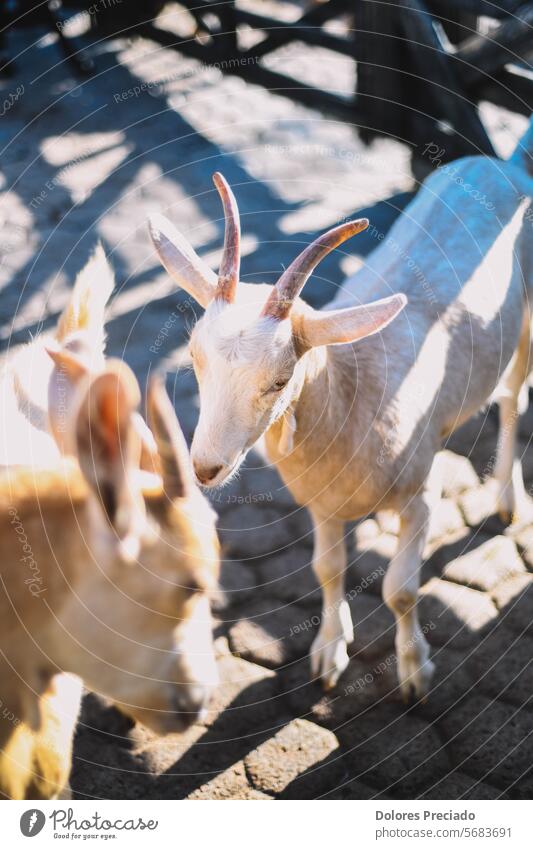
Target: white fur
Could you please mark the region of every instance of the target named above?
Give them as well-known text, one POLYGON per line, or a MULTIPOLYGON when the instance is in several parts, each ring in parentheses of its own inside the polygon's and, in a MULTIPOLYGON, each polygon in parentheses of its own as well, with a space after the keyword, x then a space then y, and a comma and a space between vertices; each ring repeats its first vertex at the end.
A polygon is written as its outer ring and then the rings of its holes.
POLYGON ((315 528, 314 566, 324 591, 323 622, 312 649, 312 668, 327 688, 334 685, 347 663, 347 644, 351 639, 351 623, 342 585, 347 556, 341 543, 345 523, 383 507, 400 513, 400 544, 384 583, 384 598, 397 620, 398 675, 403 693, 427 694, 432 672, 428 646, 419 624, 416 605, 420 564, 435 492, 429 478, 434 459, 447 435, 482 407, 496 391, 501 399, 501 434, 496 469, 499 510, 517 516, 526 506, 519 460, 515 456, 516 415, 522 386, 530 368, 530 299, 533 293, 533 241, 528 210, 533 193, 533 181, 524 166, 533 153, 533 131, 530 127, 518 153, 508 163, 484 157, 467 158, 441 168, 431 176, 385 238, 376 235, 379 245, 358 273, 345 282, 334 301, 319 314, 297 299, 289 318, 279 322, 277 328, 258 324, 257 314, 271 287, 239 284, 235 304, 209 306, 190 338, 200 393, 200 416, 191 451, 197 474, 212 487, 220 484, 235 472, 250 446, 265 432, 268 452, 297 501, 309 507, 315 528), (291 379, 281 392, 268 394, 268 385, 288 373, 291 379))

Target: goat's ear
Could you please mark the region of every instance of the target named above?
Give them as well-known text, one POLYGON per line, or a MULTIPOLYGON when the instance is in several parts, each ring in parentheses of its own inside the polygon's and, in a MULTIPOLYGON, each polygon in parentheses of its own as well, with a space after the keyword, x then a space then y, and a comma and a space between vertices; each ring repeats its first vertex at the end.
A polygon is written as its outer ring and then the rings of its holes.
POLYGON ((149 217, 148 227, 152 242, 162 264, 171 277, 204 308, 214 299, 217 289, 217 276, 212 270, 195 252, 189 244, 168 219, 158 213, 149 217))
POLYGON ((129 473, 135 465, 135 455, 138 451, 138 445, 132 425, 132 416, 140 400, 140 391, 136 380, 130 369, 122 361, 108 360, 105 371, 94 377, 88 379, 79 404, 75 425, 75 436, 76 452, 81 470, 99 500, 110 523, 122 539, 130 533, 134 515, 139 510, 128 482, 129 473))
POLYGON ((299 333, 302 337, 303 344, 308 347, 315 347, 325 345, 350 343, 378 332, 389 324, 401 311, 407 303, 407 297, 402 294, 396 294, 390 297, 368 304, 339 310, 306 312, 299 317, 300 323, 299 333))
POLYGON ((65 348, 57 350, 49 347, 45 349, 53 361, 57 369, 62 375, 73 383, 77 382, 80 378, 86 375, 88 370, 86 365, 72 352, 65 348))
POLYGON ((170 501, 179 498, 187 497, 195 488, 189 452, 175 412, 167 393, 161 376, 155 373, 150 380, 147 397, 148 417, 156 442, 164 493, 170 501))
POLYGON ((72 415, 79 384, 88 374, 88 368, 73 352, 67 349, 60 349, 46 348, 47 352, 53 361, 55 366, 50 376, 48 391, 48 411, 49 425, 59 448, 62 454, 68 454, 73 452, 73 447, 70 440, 72 415))
POLYGON ((138 440, 139 445, 138 454, 138 465, 141 470, 153 474, 158 474, 158 452, 156 442, 151 431, 140 414, 136 411, 132 417, 132 426, 138 440))

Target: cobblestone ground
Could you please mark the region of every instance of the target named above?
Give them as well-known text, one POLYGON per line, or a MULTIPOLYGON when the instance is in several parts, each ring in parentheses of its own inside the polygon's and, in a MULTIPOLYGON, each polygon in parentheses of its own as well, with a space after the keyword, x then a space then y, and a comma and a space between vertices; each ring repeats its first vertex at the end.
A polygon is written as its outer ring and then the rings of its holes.
MULTIPOLYGON (((351 563, 346 581, 357 633, 351 663, 336 690, 325 696, 310 678, 307 653, 318 624, 320 599, 310 564, 312 546, 309 520, 258 453, 252 455, 239 480, 214 497, 223 545, 222 591, 214 601, 217 645, 222 681, 206 721, 182 735, 159 739, 129 722, 94 694, 87 694, 76 740, 72 784, 76 797, 129 798, 466 798, 529 797, 533 791, 532 632, 533 590, 533 527, 508 530, 490 515, 489 491, 480 481, 494 460, 496 413, 490 408, 455 435, 446 454, 445 497, 435 519, 423 573, 421 613, 437 668, 433 688, 425 705, 404 707, 396 687, 392 617, 379 599, 382 572, 395 546, 396 526, 390 515, 368 519, 346 534, 351 563)), ((413 191, 407 146, 385 139, 364 150, 353 128, 149 43, 111 42, 94 49, 98 73, 82 85, 68 74, 53 38, 45 38, 19 56, 14 76, 2 84, 4 94, 25 87, 1 121, 1 338, 5 350, 54 321, 74 277, 98 236, 103 239, 117 272, 117 293, 110 310, 109 350, 132 364, 142 382, 156 364, 166 363, 175 404, 189 439, 197 416, 197 388, 189 371, 177 368, 194 310, 163 274, 151 251, 145 229, 145 213, 164 209, 212 263, 217 263, 224 225, 209 174, 220 168, 236 188, 244 221, 244 276, 271 280, 305 242, 343 216, 365 212, 378 229, 386 231, 413 191), (136 95, 133 86, 153 82, 136 95)), ((354 83, 349 61, 297 45, 277 59, 346 93, 354 83)), ((359 257, 348 253, 329 258, 306 288, 306 297, 315 305, 324 304, 359 257)), ((514 118, 485 109, 503 153, 519 131, 514 118)), ((528 449, 533 420, 530 410, 522 422, 520 444, 528 487, 533 484, 533 452, 528 449)), ((367 233, 348 247, 364 256, 374 245, 367 233)), ((10 48, 14 54, 24 46, 12 38, 10 48)))

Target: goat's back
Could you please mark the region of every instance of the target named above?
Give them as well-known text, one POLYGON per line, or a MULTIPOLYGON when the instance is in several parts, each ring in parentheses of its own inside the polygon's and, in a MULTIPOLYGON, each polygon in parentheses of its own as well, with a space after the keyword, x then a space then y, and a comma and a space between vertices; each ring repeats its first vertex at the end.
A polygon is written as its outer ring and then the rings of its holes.
MULTIPOLYGON (((365 302, 400 291, 407 295, 411 304, 424 312, 431 321, 455 300, 490 254, 491 264, 486 273, 499 279, 502 271, 507 272, 506 256, 515 249, 522 249, 516 242, 531 223, 523 220, 533 189, 533 181, 512 163, 484 157, 469 157, 440 168, 425 181, 418 193, 385 236, 375 228, 370 230, 378 245, 356 274, 347 279, 328 308, 339 308, 365 302)), ((524 241, 530 250, 528 243, 526 231, 524 241)), ((481 297, 489 295, 486 288, 481 297)))
POLYGON ((433 174, 357 274, 348 279, 329 308, 339 308, 372 301, 395 292, 404 292, 409 300, 403 312, 380 333, 347 347, 346 353, 337 353, 355 366, 361 422, 379 432, 380 439, 394 432, 393 445, 401 458, 416 446, 421 453, 426 442, 430 452, 437 449, 440 439, 476 412, 493 393, 518 344, 526 295, 533 284, 528 261, 530 223, 524 219, 529 204, 527 176, 512 163, 480 157, 466 158, 433 174))

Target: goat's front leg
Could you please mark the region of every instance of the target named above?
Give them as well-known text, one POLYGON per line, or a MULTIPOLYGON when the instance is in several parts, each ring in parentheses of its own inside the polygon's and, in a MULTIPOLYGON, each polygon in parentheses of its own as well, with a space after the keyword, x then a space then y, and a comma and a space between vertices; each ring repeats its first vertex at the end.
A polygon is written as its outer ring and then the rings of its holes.
POLYGON ((347 558, 344 540, 344 522, 333 519, 324 519, 312 513, 314 528, 314 544, 313 567, 322 588, 322 618, 320 628, 311 648, 311 670, 314 677, 319 677, 325 690, 335 686, 340 676, 349 663, 347 645, 353 641, 353 628, 350 610, 344 592, 344 575, 347 563, 347 558))
POLYGON ((400 529, 397 552, 389 566, 383 583, 383 599, 396 618, 396 635, 395 640, 399 682, 403 696, 407 700, 414 694, 418 699, 427 695, 435 665, 429 659, 430 650, 419 623, 417 607, 417 598, 420 580, 420 573, 423 551, 427 535, 432 497, 426 489, 423 493, 412 499, 400 516, 400 529))
POLYGON ((32 770, 32 780, 27 792, 26 798, 60 799, 64 801, 72 798, 69 777, 71 769, 73 739, 82 696, 82 681, 74 676, 66 673, 60 673, 53 678, 48 689, 43 695, 40 702, 41 729, 33 735, 32 770))

